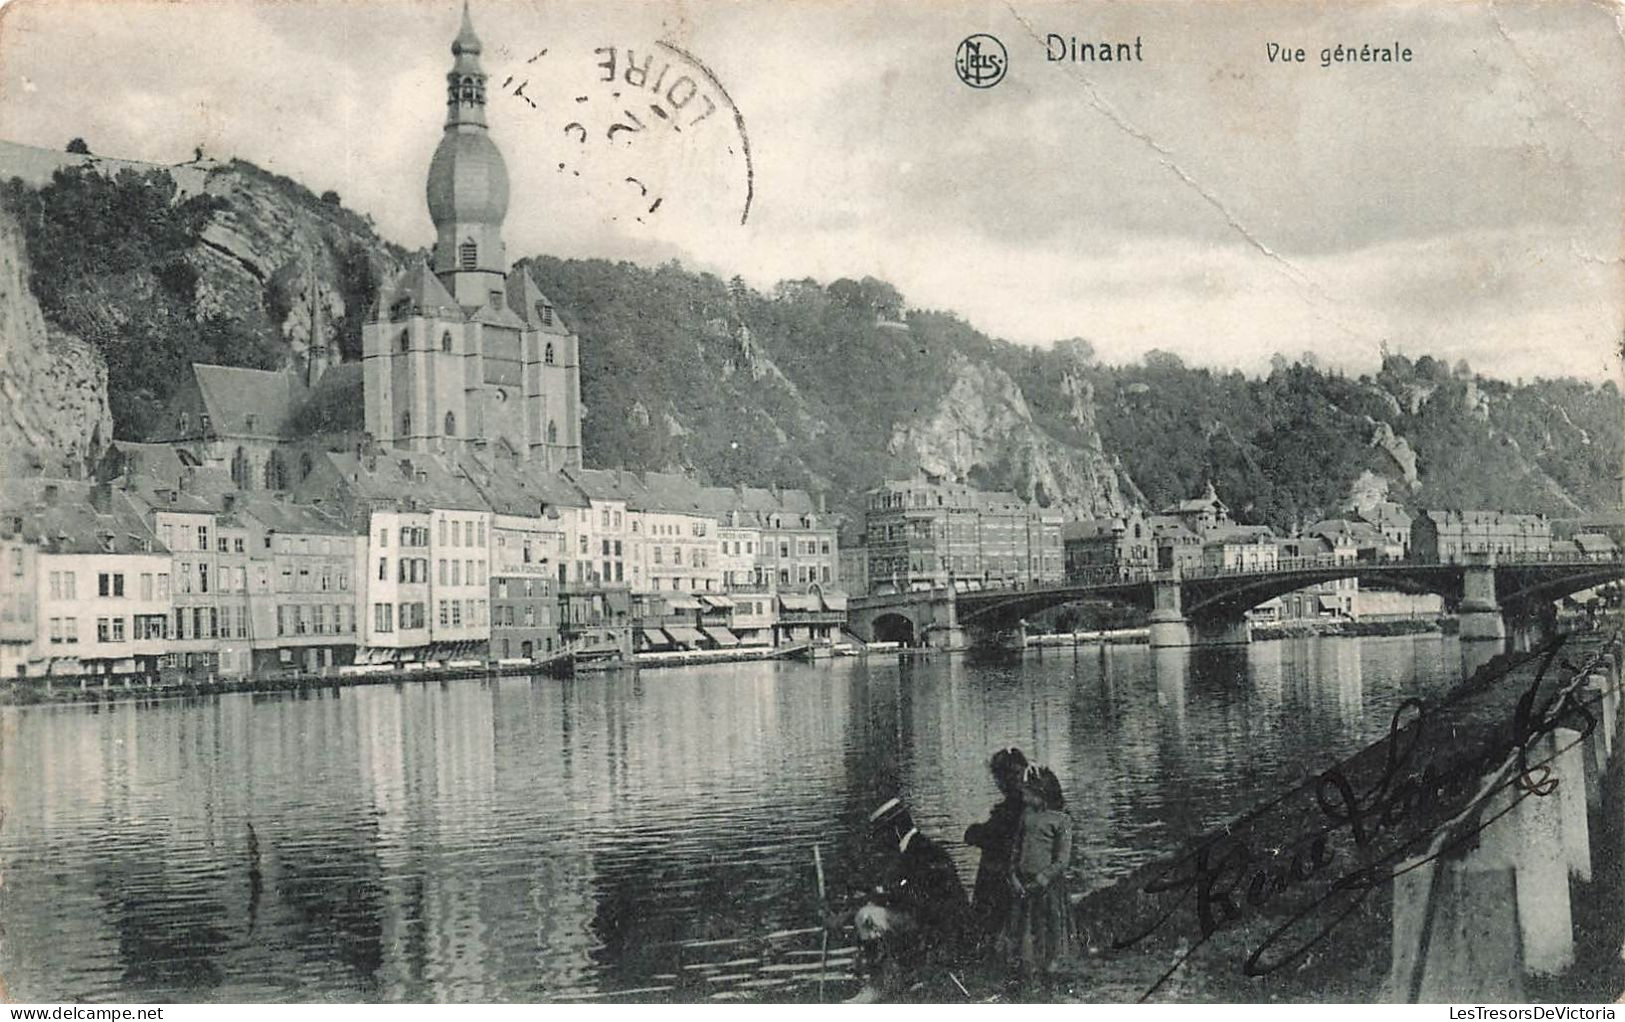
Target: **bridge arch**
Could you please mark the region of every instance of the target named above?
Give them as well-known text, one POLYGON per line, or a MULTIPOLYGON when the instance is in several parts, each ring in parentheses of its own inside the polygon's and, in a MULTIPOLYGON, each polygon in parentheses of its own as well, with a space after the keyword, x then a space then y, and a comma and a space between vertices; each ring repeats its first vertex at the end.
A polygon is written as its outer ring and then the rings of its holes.
POLYGON ((895 642, 905 645, 914 645, 917 639, 915 622, 905 614, 892 612, 879 615, 874 619, 872 627, 874 642, 895 642))
POLYGON ((1574 593, 1621 580, 1621 565, 1617 563, 1601 562, 1592 570, 1564 573, 1545 573, 1534 576, 1517 575, 1510 577, 1504 590, 1498 579, 1497 600, 1504 606, 1555 601, 1574 593))
POLYGON ((1458 601, 1463 594, 1460 576, 1449 569, 1353 564, 1316 570, 1256 575, 1211 576, 1186 582, 1181 607, 1187 617, 1235 615, 1251 610, 1272 599, 1308 586, 1349 578, 1355 578, 1363 588, 1372 586, 1412 593, 1432 593, 1442 596, 1449 604, 1458 601))

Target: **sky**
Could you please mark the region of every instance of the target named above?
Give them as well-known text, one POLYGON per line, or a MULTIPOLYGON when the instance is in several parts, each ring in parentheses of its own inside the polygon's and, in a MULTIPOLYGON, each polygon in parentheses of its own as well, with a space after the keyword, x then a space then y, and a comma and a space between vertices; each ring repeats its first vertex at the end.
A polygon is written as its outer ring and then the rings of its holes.
MULTIPOLYGON (((1387 3, 1119 2, 976 4, 890 0, 645 0, 641 2, 475 0, 473 14, 490 80, 489 121, 513 182, 505 235, 510 253, 682 263, 767 288, 780 279, 881 276, 914 307, 949 309, 989 334, 1031 345, 1082 336, 1110 363, 1162 348, 1192 363, 1258 373, 1276 352, 1367 373, 1386 351, 1443 358, 1506 379, 1559 375, 1618 380, 1624 323, 1625 43, 1617 8, 1601 1, 1387 3), (1003 81, 973 90, 955 75, 956 48, 974 32, 997 36, 1010 57, 1003 81), (1140 44, 1140 63, 1047 61, 1049 34, 1140 44), (1321 65, 1320 50, 1340 44, 1409 47, 1411 62, 1321 65), (1268 44, 1306 51, 1304 64, 1269 61, 1268 44)), ((0 138, 55 149, 81 135, 98 154, 161 162, 240 157, 325 191, 373 218, 383 236, 414 249, 432 242, 423 181, 443 124, 445 77, 461 11, 453 0, 13 0, 0 11, 0 138)))

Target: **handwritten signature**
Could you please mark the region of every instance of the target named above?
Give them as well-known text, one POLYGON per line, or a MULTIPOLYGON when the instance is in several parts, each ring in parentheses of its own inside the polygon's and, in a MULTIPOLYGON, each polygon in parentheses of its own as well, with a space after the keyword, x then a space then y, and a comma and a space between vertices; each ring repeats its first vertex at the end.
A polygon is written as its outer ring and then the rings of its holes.
MULTIPOLYGON (((1264 976, 1295 962, 1327 938, 1374 891, 1406 872, 1474 846, 1477 835, 1524 798, 1549 796, 1560 786, 1548 761, 1531 760, 1542 739, 1561 728, 1575 729, 1583 742, 1599 722, 1579 692, 1587 671, 1562 663, 1574 676, 1537 704, 1542 684, 1567 637, 1562 635, 1532 653, 1540 661, 1534 679, 1506 719, 1480 745, 1463 749, 1437 727, 1435 717, 1421 699, 1406 699, 1392 714, 1382 772, 1362 791, 1350 775, 1347 761, 1327 769, 1310 783, 1319 817, 1315 824, 1261 851, 1233 826, 1211 836, 1153 876, 1140 890, 1147 895, 1178 895, 1147 924, 1112 942, 1115 949, 1126 949, 1158 933, 1173 929, 1181 908, 1192 906, 1197 939, 1145 995, 1154 992, 1201 944, 1222 931, 1237 926, 1285 895, 1302 893, 1308 900, 1252 949, 1243 967, 1246 976, 1264 976), (1509 803, 1489 813, 1490 801, 1503 790, 1515 793, 1509 803)), ((1529 659, 1505 664, 1474 679, 1475 689, 1503 678, 1529 659)))

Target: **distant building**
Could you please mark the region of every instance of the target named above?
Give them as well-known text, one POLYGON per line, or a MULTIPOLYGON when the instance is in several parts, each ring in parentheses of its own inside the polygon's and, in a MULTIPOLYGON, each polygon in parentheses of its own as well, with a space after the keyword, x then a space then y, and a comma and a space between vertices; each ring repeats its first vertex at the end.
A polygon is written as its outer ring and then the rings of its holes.
POLYGON ((354 662, 362 607, 365 541, 340 520, 313 506, 257 494, 230 501, 219 521, 219 583, 221 673, 229 674, 319 673, 354 662), (246 646, 251 652, 251 665, 233 652, 246 646))
POLYGON ((843 533, 838 539, 839 574, 843 589, 852 595, 859 596, 867 595, 869 591, 869 557, 863 534, 859 530, 849 533, 843 533))
POLYGON ((1139 509, 1131 509, 1125 516, 1065 523, 1062 532, 1066 573, 1069 578, 1081 577, 1099 569, 1133 570, 1152 569, 1156 564, 1156 537, 1150 521, 1139 509))
MULTIPOLYGON (((13 480, 0 489, 0 519, 7 521, 6 533, 35 548, 35 588, 28 594, 35 631, 26 654, 8 642, 10 675, 130 673, 156 674, 169 646, 171 555, 157 541, 142 512, 123 492, 104 484, 48 480, 13 480)), ((14 579, 17 562, 13 554, 5 577, 14 579)))
POLYGON ((1066 575, 1061 515, 1021 500, 1009 492, 983 492, 963 483, 946 483, 929 480, 888 481, 869 493, 865 521, 865 539, 871 588, 887 585, 903 589, 947 584, 949 577, 994 585, 1058 582, 1066 575))
POLYGON ((1205 535, 1202 550, 1202 563, 1205 568, 1226 571, 1271 571, 1279 565, 1279 551, 1274 534, 1268 526, 1253 526, 1230 523, 1210 526, 1205 535))
POLYGON ((1354 515, 1378 529, 1388 541, 1390 547, 1399 547, 1399 557, 1409 556, 1413 516, 1400 505, 1391 501, 1375 501, 1353 508, 1354 515))
POLYGON ((1147 518, 1155 548, 1155 568, 1161 572, 1172 571, 1181 572, 1202 566, 1203 561, 1201 536, 1187 527, 1180 518, 1168 515, 1152 515, 1147 518))
POLYGON ((1161 515, 1176 519, 1188 530, 1200 536, 1210 529, 1231 521, 1230 510, 1218 497, 1210 480, 1206 485, 1204 493, 1198 497, 1179 501, 1162 509, 1161 515))
POLYGON ((1551 550, 1553 537, 1550 521, 1543 515, 1493 511, 1430 510, 1417 517, 1412 525, 1411 552, 1423 560, 1449 563, 1458 561, 1470 554, 1488 553, 1502 557, 1546 553, 1551 550))
POLYGON ((1396 560, 1405 557, 1408 543, 1396 541, 1371 523, 1357 519, 1338 518, 1319 521, 1306 528, 1304 533, 1326 537, 1335 552, 1350 551, 1353 558, 1362 561, 1396 560))
POLYGON ((38 547, 25 539, 23 516, 8 508, 0 516, 0 679, 27 674, 29 652, 35 638, 34 610, 38 587, 38 547))

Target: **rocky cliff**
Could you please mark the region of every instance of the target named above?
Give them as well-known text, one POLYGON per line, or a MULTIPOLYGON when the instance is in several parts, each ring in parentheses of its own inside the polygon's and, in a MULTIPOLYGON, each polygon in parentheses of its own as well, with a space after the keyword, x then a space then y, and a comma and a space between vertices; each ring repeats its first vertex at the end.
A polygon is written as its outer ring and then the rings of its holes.
MULTIPOLYGON (((880 280, 787 281, 767 292, 681 267, 535 257, 529 268, 581 337, 587 463, 689 471, 716 481, 809 486, 852 513, 861 509, 863 491, 888 477, 925 472, 1008 490, 1079 517, 1109 514, 1131 505, 1159 508, 1212 482, 1240 516, 1289 529, 1340 509, 1351 495, 1381 493, 1420 506, 1493 506, 1567 514, 1618 504, 1624 412, 1617 389, 1561 380, 1514 386, 1426 359, 1389 358, 1379 373, 1354 379, 1281 360, 1267 379, 1193 368, 1157 351, 1132 366, 1100 366, 1084 340, 1038 350, 991 339, 949 313, 907 309, 901 294, 880 280)), ((358 359, 360 330, 380 283, 416 257, 377 237, 367 219, 282 177, 236 162, 186 168, 180 186, 165 172, 120 164, 115 178, 89 167, 8 184, 4 197, 38 258, 30 274, 16 223, 4 231, 0 439, 86 452, 109 434, 137 438, 191 361, 302 369, 314 349, 358 359)), ((358 428, 361 393, 336 393, 311 429, 358 428)))
POLYGON ((21 447, 53 452, 80 466, 95 458, 103 444, 114 435, 107 395, 107 367, 100 353, 87 343, 60 330, 48 328, 28 284, 28 257, 22 232, 11 216, 0 210, 0 447, 21 447))

